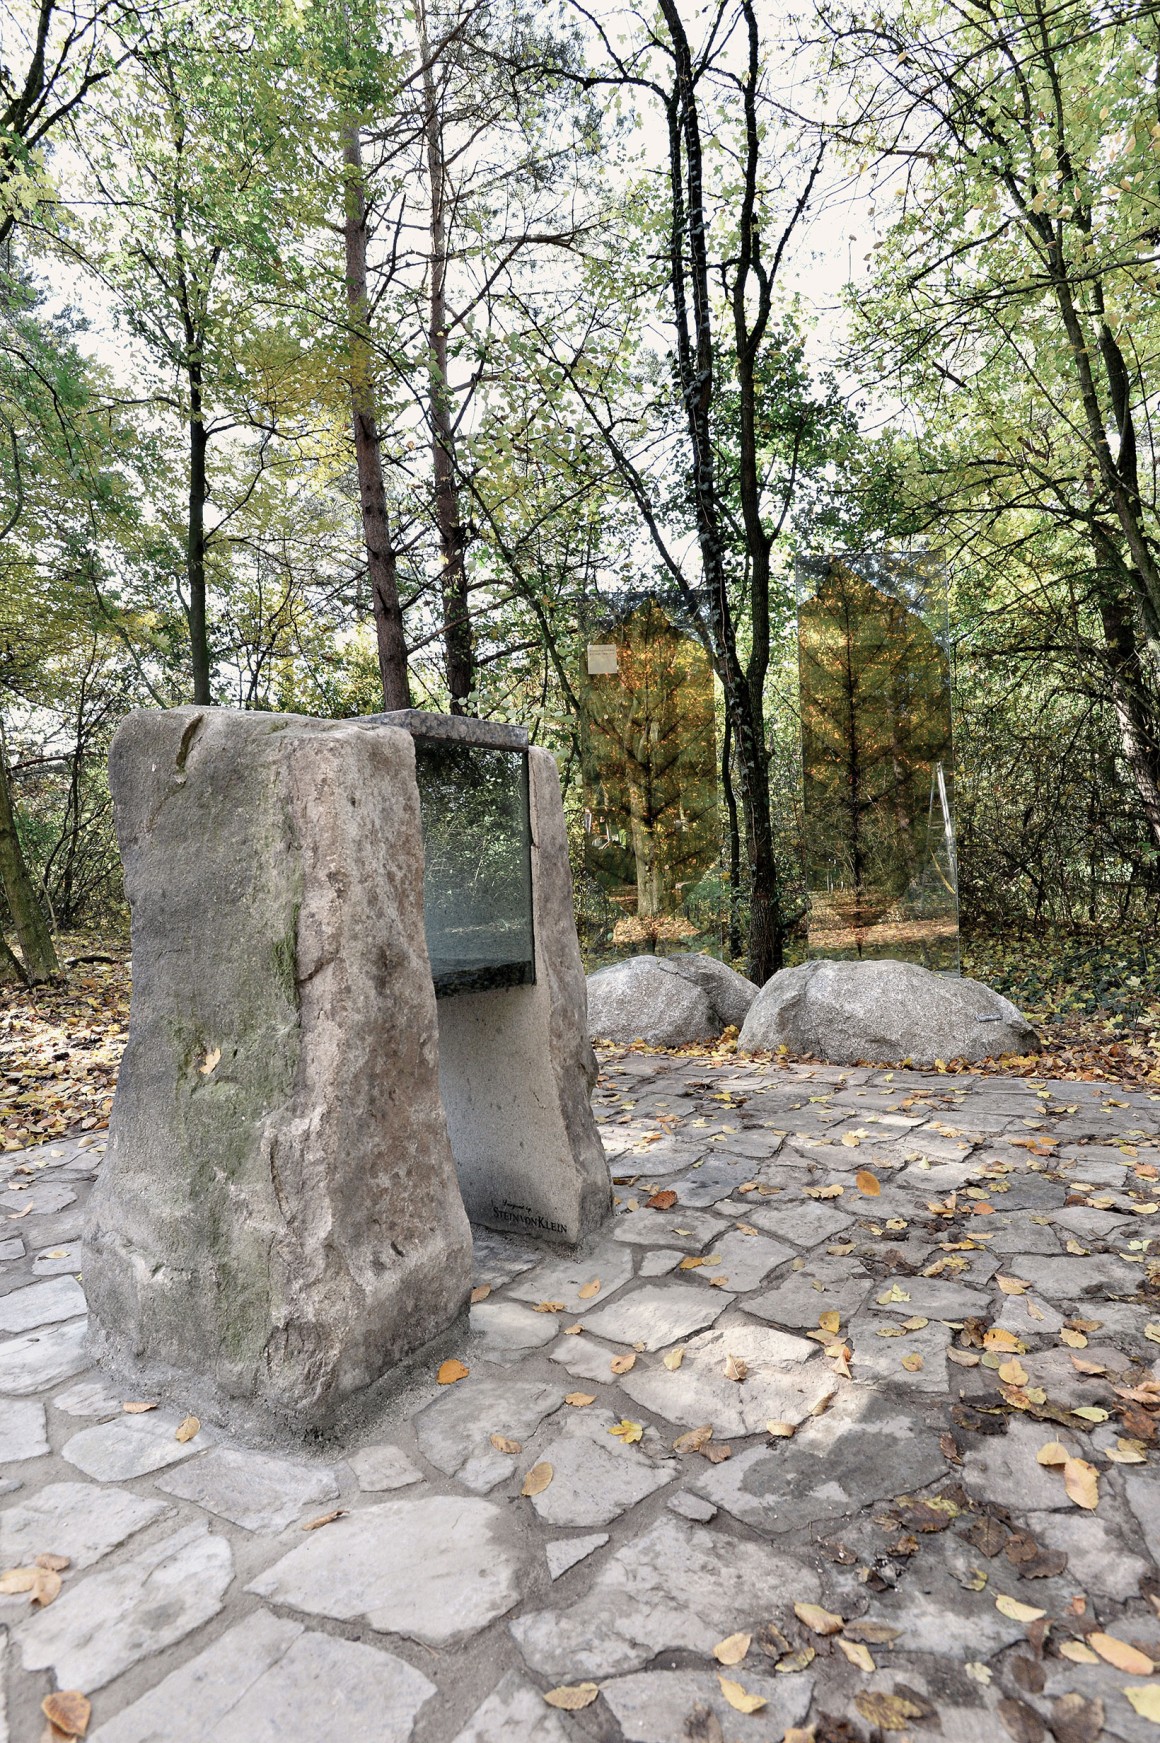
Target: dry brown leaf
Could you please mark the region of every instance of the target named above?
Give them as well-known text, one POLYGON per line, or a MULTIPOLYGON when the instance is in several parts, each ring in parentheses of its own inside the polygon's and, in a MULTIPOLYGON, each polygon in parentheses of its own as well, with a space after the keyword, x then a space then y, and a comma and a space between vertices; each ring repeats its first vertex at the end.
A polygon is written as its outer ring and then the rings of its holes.
POLYGON ((546 1314, 563 1312, 567 1303, 553 1300, 545 1300, 534 1305, 533 1312, 546 1314))
POLYGON ((202 1063, 198 1068, 201 1075, 207 1077, 213 1073, 221 1059, 221 1047, 214 1047, 207 1052, 202 1063))
POLYGON ((828 1310, 819 1315, 819 1327, 828 1333, 835 1334, 840 1330, 840 1313, 836 1310, 828 1310))
POLYGON ((523 1450, 522 1443, 498 1433, 493 1433, 490 1437, 490 1444, 501 1453, 514 1456, 518 1454, 523 1450))
POLYGON ((142 1414, 158 1409, 158 1401, 137 1400, 124 1402, 122 1406, 123 1412, 129 1414, 142 1414))
POLYGON ((576 1408, 583 1408, 595 1402, 595 1396, 578 1391, 575 1391, 565 1395, 564 1402, 569 1405, 576 1408))
POLYGON ((742 1382, 748 1377, 748 1364, 743 1360, 728 1353, 725 1362, 723 1372, 725 1378, 738 1383, 742 1382))
POLYGON ((706 1424, 694 1428, 677 1437, 673 1444, 673 1450, 679 1453, 692 1453, 699 1452, 712 1440, 713 1430, 711 1425, 706 1424))
POLYGON ((665 1189, 652 1194, 646 1201, 646 1206, 659 1210, 668 1210, 674 1207, 678 1201, 678 1194, 673 1189, 665 1189))
POLYGON ((922 1370, 924 1364, 922 1355, 916 1352, 912 1352, 902 1357, 901 1365, 908 1371, 915 1372, 922 1370))
POLYGON ((1065 1447, 1058 1441, 1052 1441, 1041 1447, 1036 1455, 1037 1462, 1042 1466, 1053 1467, 1066 1465, 1070 1455, 1065 1447))
POLYGON ((65 1690, 52 1693, 45 1697, 41 1704, 42 1711, 56 1731, 70 1738, 83 1737, 87 1729, 91 1715, 91 1703, 82 1692, 74 1690, 65 1690))
POLYGON ((719 1663, 731 1667, 743 1661, 749 1650, 753 1636, 747 1632, 739 1632, 725 1638, 714 1646, 713 1655, 719 1663))
POLYGON ((65 1571, 71 1564, 69 1557, 51 1553, 45 1552, 35 1556, 34 1566, 57 1572, 65 1571))
POLYGON ((1104 1707, 1100 1700, 1086 1698, 1077 1692, 1072 1692, 1053 1701, 1051 1712, 1051 1728, 1056 1743, 1096 1743, 1103 1733, 1104 1721, 1104 1707))
POLYGON ((1062 1656, 1075 1663, 1094 1664, 1099 1662, 1098 1656, 1085 1644, 1079 1641, 1069 1640, 1060 1643, 1059 1651, 1062 1656))
POLYGON ((903 1696, 887 1694, 879 1691, 859 1690, 854 1697, 855 1705, 864 1718, 888 1732, 898 1732, 906 1730, 910 1721, 923 1717, 924 1709, 903 1696))
POLYGON ((703 1256, 687 1256, 679 1262, 678 1270, 689 1270, 699 1268, 705 1265, 707 1261, 703 1256))
POLYGON ((554 1476, 554 1468, 550 1463, 541 1461, 530 1468, 526 1475, 520 1492, 522 1496, 530 1498, 544 1492, 551 1483, 554 1476))
POLYGON ((483 1284, 472 1288, 469 1299, 471 1304, 476 1304, 486 1299, 492 1293, 492 1286, 488 1284, 483 1284))
POLYGON ((858 1668, 869 1674, 875 1672, 877 1667, 867 1646, 861 1643, 849 1641, 839 1637, 837 1641, 838 1646, 848 1660, 858 1668))
POLYGON ((438 1369, 436 1378, 439 1385, 448 1385, 458 1382, 469 1375, 470 1369, 457 1359, 449 1358, 442 1363, 438 1369))
POLYGON ((175 1432, 175 1439, 181 1443, 185 1443, 196 1437, 201 1427, 200 1421, 196 1416, 187 1415, 179 1425, 175 1432))
POLYGON ((1073 1354, 1070 1359, 1075 1369, 1082 1374, 1092 1376, 1101 1376, 1107 1373, 1106 1365, 1073 1354))
POLYGON ((636 1363, 636 1353, 629 1352, 612 1358, 610 1362, 611 1373, 618 1375, 629 1372, 636 1363))
POLYGON ((843 1618, 839 1615, 813 1603, 795 1602, 793 1606, 795 1614, 801 1622, 813 1632, 822 1636, 833 1635, 843 1628, 843 1618))
POLYGON ((563 1335, 579 1335, 583 1330, 583 1325, 578 1322, 563 1328, 563 1335))
POLYGON ((863 1169, 857 1172, 855 1176, 855 1183, 859 1192, 867 1196, 880 1196, 881 1189, 880 1182, 871 1170, 863 1169))
POLYGON ((566 1711, 578 1711, 592 1704, 599 1695, 599 1686, 593 1683, 582 1683, 575 1685, 564 1685, 546 1692, 543 1697, 546 1703, 555 1708, 566 1711))
POLYGON ((718 1680, 722 1695, 731 1708, 745 1714, 753 1714, 765 1707, 767 1702, 765 1697, 749 1693, 738 1683, 719 1676, 718 1680))
POLYGON ((596 1278, 581 1286, 578 1292, 578 1297, 583 1300, 588 1300, 593 1298, 600 1292, 601 1286, 601 1280, 596 1278))
POLYGON ((1143 1652, 1112 1635, 1098 1631, 1087 1635, 1087 1643, 1090 1649, 1115 1668, 1127 1674, 1144 1676, 1152 1674, 1155 1668, 1154 1661, 1143 1652))
POLYGON ((670 1371, 676 1371, 681 1365, 686 1349, 682 1346, 668 1352, 662 1356, 663 1365, 670 1371))
POLYGON ((727 1461, 732 1455, 732 1447, 727 1443, 711 1441, 699 1449, 701 1455, 709 1462, 715 1465, 727 1461))
POLYGON ((316 1517, 302 1524, 300 1529, 304 1531, 313 1531, 336 1521, 347 1515, 347 1510, 343 1508, 336 1508, 322 1515, 316 1517))
POLYGON ((1083 1333, 1065 1326, 1059 1333, 1062 1342, 1072 1348, 1085 1348, 1089 1341, 1083 1333))
POLYGON ((777 1420, 766 1421, 765 1431, 775 1438, 791 1438, 796 1431, 796 1425, 777 1420))
POLYGON ((1001 1380, 1013 1385, 1022 1387, 1027 1385, 1029 1378, 1028 1374, 1017 1357, 1013 1357, 1006 1361, 1001 1363, 997 1371, 1001 1380))
POLYGON ((1098 1504, 1098 1472, 1089 1462, 1078 1458, 1069 1458, 1063 1467, 1064 1483, 1067 1494, 1075 1505, 1087 1510, 1094 1510, 1098 1504))
POLYGON ((986 1331, 983 1341, 984 1348, 988 1350, 1016 1354, 1026 1353, 1026 1346, 1012 1333, 998 1326, 992 1326, 986 1331))
POLYGON ((1011 1276, 996 1274, 994 1281, 1004 1294, 1016 1296, 1025 1294, 1032 1286, 1028 1281, 1011 1276))

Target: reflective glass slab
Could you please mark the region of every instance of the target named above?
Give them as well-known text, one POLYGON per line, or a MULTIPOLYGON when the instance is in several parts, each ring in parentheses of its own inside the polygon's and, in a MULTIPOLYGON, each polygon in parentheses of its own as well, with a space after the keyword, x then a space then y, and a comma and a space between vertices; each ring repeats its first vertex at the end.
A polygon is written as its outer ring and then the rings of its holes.
POLYGON ((424 886, 426 941, 437 995, 529 984, 535 980, 527 751, 471 742, 460 736, 425 737, 416 733, 415 750, 425 855, 424 886))
POLYGON ((959 966, 957 864, 953 820, 953 758, 950 675, 946 628, 946 581, 940 562, 926 554, 848 553, 799 565, 799 646, 806 874, 809 892, 809 955, 834 958, 898 958, 954 974, 959 966))

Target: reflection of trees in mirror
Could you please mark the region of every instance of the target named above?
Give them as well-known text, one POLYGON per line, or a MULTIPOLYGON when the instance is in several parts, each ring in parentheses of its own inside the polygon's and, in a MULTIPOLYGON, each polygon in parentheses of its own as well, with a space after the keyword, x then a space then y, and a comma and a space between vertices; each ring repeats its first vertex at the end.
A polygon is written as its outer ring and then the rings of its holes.
POLYGON ((583 715, 585 810, 585 868, 622 912, 613 929, 613 944, 651 949, 696 937, 698 928, 683 911, 690 894, 719 859, 719 841, 713 674, 702 645, 676 628, 659 605, 651 598, 620 619, 589 651, 579 688, 583 715))
POLYGON ((527 757, 524 752, 455 742, 415 740, 424 842, 424 893, 427 945, 438 993, 529 983, 534 979, 527 757))
POLYGON ((834 957, 898 957, 953 971, 958 967, 957 895, 950 802, 951 726, 949 663, 935 636, 917 613, 845 564, 834 560, 812 599, 800 607, 799 632, 806 868, 810 895, 809 953, 834 957))

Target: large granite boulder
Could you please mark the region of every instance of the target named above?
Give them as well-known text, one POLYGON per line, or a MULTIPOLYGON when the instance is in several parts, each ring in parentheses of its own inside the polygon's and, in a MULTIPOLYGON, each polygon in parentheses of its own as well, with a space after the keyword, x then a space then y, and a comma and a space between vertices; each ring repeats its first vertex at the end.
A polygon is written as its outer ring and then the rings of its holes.
POLYGON ((470 1237, 440 1096, 436 1001, 423 930, 423 848, 413 738, 399 728, 200 708, 132 714, 114 738, 110 775, 132 916, 133 990, 129 1035, 114 1106, 108 1156, 91 1204, 83 1272, 101 1354, 156 1387, 180 1372, 183 1399, 242 1400, 300 1428, 327 1421, 341 1404, 454 1321, 470 1291, 470 1237))
POLYGON ((689 952, 666 957, 639 955, 601 969, 588 977, 588 1031, 592 1037, 625 1042, 640 1040, 652 1046, 678 1046, 718 1036, 729 1025, 740 1027, 758 993, 756 986, 722 962, 708 956, 689 952))
POLYGON ((1012 1003, 975 980, 937 974, 914 964, 894 960, 850 961, 815 960, 777 973, 766 983, 751 1007, 740 1034, 739 1048, 753 1051, 786 1046, 793 1054, 806 1054, 844 1065, 857 1062, 933 1064, 938 1060, 962 1059, 974 1061, 992 1056, 1038 1052, 1041 1046, 1035 1031, 1012 1003))

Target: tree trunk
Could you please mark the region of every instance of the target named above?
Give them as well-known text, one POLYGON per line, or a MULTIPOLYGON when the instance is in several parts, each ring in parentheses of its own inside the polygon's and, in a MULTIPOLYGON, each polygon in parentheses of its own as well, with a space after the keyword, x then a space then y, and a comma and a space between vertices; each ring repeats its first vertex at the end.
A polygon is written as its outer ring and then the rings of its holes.
POLYGON ((446 165, 443 146, 442 119, 427 27, 425 4, 420 0, 416 13, 423 82, 423 124, 430 188, 430 248, 428 348, 429 418, 431 432, 435 514, 441 551, 441 597, 446 668, 451 713, 463 714, 475 683, 475 649, 467 586, 465 556, 467 533, 463 522, 457 478, 454 423, 448 372, 448 319, 446 297, 448 258, 446 165))
POLYGON ((742 947, 739 910, 741 878, 741 843, 737 804, 732 775, 732 729, 727 711, 723 730, 721 776, 728 819, 728 847, 729 851, 727 944, 730 957, 735 960, 741 955, 742 947))
POLYGON ((16 829, 5 762, 0 754, 0 879, 23 958, 23 973, 28 982, 37 983, 59 978, 61 971, 50 929, 22 852, 16 829))
POLYGON ((346 175, 344 236, 346 284, 349 314, 349 355, 353 434, 368 574, 372 598, 384 707, 387 711, 411 707, 404 625, 398 589, 396 557, 388 521, 380 439, 377 429, 374 370, 369 334, 366 191, 358 127, 353 121, 347 127, 344 148, 346 175))
POLYGON ((1129 768, 1154 846, 1160 850, 1160 732, 1131 614, 1123 602, 1111 592, 1101 593, 1098 602, 1104 635, 1111 694, 1118 723, 1124 758, 1129 768))
POLYGON ((207 490, 207 455, 208 439, 205 426, 200 361, 191 356, 188 366, 190 405, 189 493, 186 555, 189 604, 188 615, 191 650, 194 704, 211 705, 210 666, 207 628, 205 510, 207 490))
POLYGON ((691 450, 693 495, 716 666, 735 737, 749 862, 751 902, 747 973, 760 986, 783 965, 784 920, 770 809, 761 681, 749 682, 740 662, 730 602, 715 469, 711 419, 713 400, 713 331, 703 187, 702 144, 696 102, 696 74, 688 39, 675 0, 659 0, 674 52, 676 87, 668 112, 670 193, 671 197, 670 276, 677 336, 677 356, 691 450))

